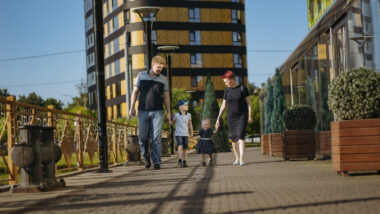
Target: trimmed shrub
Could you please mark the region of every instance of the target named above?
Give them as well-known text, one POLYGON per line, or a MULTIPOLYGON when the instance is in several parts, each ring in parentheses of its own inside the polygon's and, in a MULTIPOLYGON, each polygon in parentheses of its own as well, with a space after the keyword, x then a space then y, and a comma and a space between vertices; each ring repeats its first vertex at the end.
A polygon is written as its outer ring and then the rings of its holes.
POLYGON ((340 120, 347 120, 360 119, 375 118, 380 116, 380 74, 370 69, 361 67, 362 68, 357 68, 344 72, 334 79, 329 86, 328 99, 328 103, 329 107, 337 117, 340 120))
POLYGON ((317 121, 316 115, 312 108, 306 105, 295 105, 290 107, 285 111, 284 115, 284 119, 285 127, 289 130, 297 130, 314 129, 316 125, 316 121, 317 121))

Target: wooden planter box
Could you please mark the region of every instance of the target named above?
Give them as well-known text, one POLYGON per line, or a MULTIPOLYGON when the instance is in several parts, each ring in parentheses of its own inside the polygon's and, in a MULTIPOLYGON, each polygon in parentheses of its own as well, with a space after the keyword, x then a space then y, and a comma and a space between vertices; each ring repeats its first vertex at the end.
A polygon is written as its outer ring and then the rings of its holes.
POLYGON ((324 159, 331 158, 331 131, 329 130, 327 131, 320 131, 316 132, 316 144, 319 144, 315 146, 319 149, 316 152, 318 156, 320 156, 324 159))
POLYGON ((303 159, 308 158, 306 159, 310 160, 314 159, 315 155, 315 131, 313 130, 289 130, 283 132, 283 139, 284 143, 283 152, 283 157, 285 160, 294 159, 303 159))
POLYGON ((283 140, 282 133, 273 133, 269 134, 269 154, 272 156, 282 156, 283 144, 283 140))
POLYGON ((261 153, 264 154, 269 154, 269 134, 262 134, 261 137, 261 153))
POLYGON ((350 171, 380 171, 380 117, 375 119, 352 120, 331 122, 331 132, 332 154, 332 167, 339 174, 343 173, 346 174, 350 171))

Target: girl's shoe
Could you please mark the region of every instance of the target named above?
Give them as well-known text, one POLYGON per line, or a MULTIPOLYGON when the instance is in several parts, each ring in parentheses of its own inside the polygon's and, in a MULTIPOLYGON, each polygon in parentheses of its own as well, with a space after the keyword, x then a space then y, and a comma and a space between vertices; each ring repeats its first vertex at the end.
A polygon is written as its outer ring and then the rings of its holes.
POLYGON ((233 162, 233 165, 239 165, 239 161, 235 160, 235 162, 233 162))
POLYGON ((213 163, 213 160, 211 158, 209 161, 209 162, 210 167, 213 163))
POLYGON ((240 162, 240 166, 246 165, 245 164, 245 162, 240 162))
POLYGON ((202 166, 206 166, 206 162, 202 162, 202 166))
POLYGON ((182 167, 188 167, 187 163, 186 165, 186 160, 183 160, 182 165, 182 167))

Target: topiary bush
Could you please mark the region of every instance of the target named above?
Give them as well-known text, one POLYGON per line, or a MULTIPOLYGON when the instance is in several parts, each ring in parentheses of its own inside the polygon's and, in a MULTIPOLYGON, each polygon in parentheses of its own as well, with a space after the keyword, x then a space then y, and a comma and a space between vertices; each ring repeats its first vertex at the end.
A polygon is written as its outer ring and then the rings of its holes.
POLYGON ((290 107, 285 111, 284 116, 284 121, 286 129, 291 130, 297 130, 314 129, 316 125, 317 117, 316 119, 316 114, 311 107, 304 105, 295 105, 290 107))
POLYGON ((344 72, 334 79, 329 86, 328 97, 328 103, 329 107, 340 121, 341 120, 366 119, 380 117, 380 73, 374 71, 370 69, 361 67, 362 68, 357 68, 344 72))

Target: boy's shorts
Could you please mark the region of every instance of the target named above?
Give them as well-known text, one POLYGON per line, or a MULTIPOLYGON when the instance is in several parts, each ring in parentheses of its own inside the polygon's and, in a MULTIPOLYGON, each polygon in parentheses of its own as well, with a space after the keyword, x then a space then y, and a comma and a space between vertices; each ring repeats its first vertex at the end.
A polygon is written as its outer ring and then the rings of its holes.
POLYGON ((177 145, 178 146, 183 146, 184 149, 188 149, 188 136, 174 136, 176 137, 177 145))

